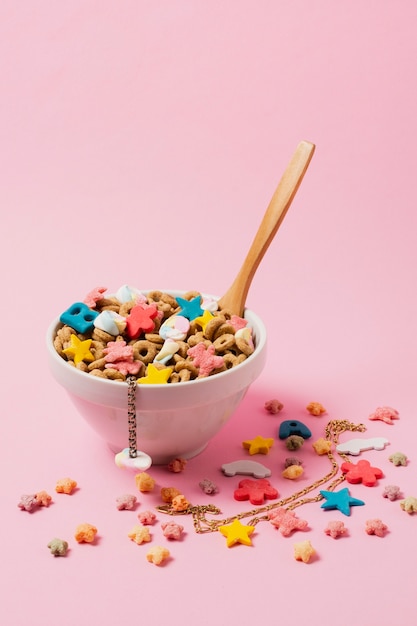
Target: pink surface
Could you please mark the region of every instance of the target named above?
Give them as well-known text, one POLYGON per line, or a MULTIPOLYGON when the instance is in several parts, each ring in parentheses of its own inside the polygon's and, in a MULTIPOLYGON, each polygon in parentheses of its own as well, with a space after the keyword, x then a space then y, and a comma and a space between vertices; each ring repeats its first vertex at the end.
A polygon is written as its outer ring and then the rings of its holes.
MULTIPOLYGON (((404 495, 417 497, 415 478, 416 446, 416 227, 415 194, 417 7, 415 1, 232 1, 16 2, 3 0, 0 7, 1 97, 0 101, 3 313, 2 318, 2 540, 0 613, 4 624, 108 625, 127 622, 230 625, 269 621, 369 626, 408 622, 415 599, 416 515, 409 515, 381 495, 385 484, 399 484, 404 495), (44 338, 49 322, 96 285, 195 289, 222 294, 233 280, 287 161, 301 138, 317 143, 317 150, 301 188, 251 287, 248 304, 264 318, 269 334, 268 364, 229 424, 179 476, 157 467, 151 470, 158 487, 152 494, 140 494, 136 511, 117 511, 115 499, 123 493, 136 491, 132 474, 117 469, 107 448, 83 422, 47 370, 44 338), (136 546, 127 536, 139 513, 158 504, 160 486, 178 485, 193 503, 216 503, 225 517, 253 507, 232 497, 239 479, 222 477, 220 464, 245 457, 241 442, 259 435, 276 438, 281 419, 303 420, 313 431, 313 440, 323 436, 327 419, 346 419, 367 424, 367 436, 389 438, 387 449, 361 454, 385 473, 375 487, 349 485, 352 495, 366 502, 348 517, 313 503, 295 510, 310 526, 286 538, 268 522, 261 522, 251 537, 253 545, 228 548, 221 533, 195 535, 190 517, 178 518, 185 530, 182 540, 169 542, 172 559, 160 568, 146 561, 147 545, 136 546), (55 503, 32 514, 17 509, 21 494, 46 489, 55 503), (72 535, 82 521, 98 526, 96 545, 78 545, 72 535), (318 554, 308 565, 293 559, 293 543, 309 539, 318 554), (381 405, 396 407, 401 417, 392 425, 368 420, 368 415, 381 405), (67 558, 53 558, 45 545, 56 535, 68 540, 70 548, 67 558), (54 493, 54 483, 65 475, 76 479, 80 488, 71 496, 54 493), (365 534, 365 521, 379 517, 390 529, 384 538, 365 534), (323 533, 328 521, 343 520, 349 534, 335 540, 323 533), (264 401, 276 397, 284 403, 283 413, 275 417, 263 410, 264 401), (214 479, 221 491, 208 497, 197 486, 202 478, 214 479), (315 419, 304 408, 315 399, 327 408, 327 415, 315 419), (398 450, 409 456, 408 467, 395 467, 387 457, 398 450)), ((272 469, 271 482, 283 497, 323 476, 329 469, 327 458, 316 456, 308 442, 301 452, 306 473, 295 484, 280 477, 286 450, 277 438, 269 454, 254 457, 272 469)), ((162 534, 162 515, 151 528, 152 544, 168 545, 162 534)))

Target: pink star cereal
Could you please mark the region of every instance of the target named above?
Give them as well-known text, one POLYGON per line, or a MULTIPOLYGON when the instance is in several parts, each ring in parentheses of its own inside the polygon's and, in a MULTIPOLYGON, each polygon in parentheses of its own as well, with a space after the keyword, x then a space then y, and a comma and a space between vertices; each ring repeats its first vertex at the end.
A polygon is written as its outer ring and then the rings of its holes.
POLYGON ((146 526, 149 525, 153 525, 156 520, 156 516, 152 511, 148 510, 139 513, 137 517, 141 524, 146 526))
POLYGON ((379 407, 372 413, 368 417, 368 419, 373 420, 380 420, 387 424, 394 425, 394 420, 399 419, 399 412, 395 409, 388 406, 382 406, 384 407, 379 407))
POLYGON ((371 519, 366 521, 365 526, 365 530, 368 535, 375 535, 379 537, 384 537, 388 530, 388 526, 379 519, 371 519))
POLYGON ((325 534, 335 539, 347 533, 347 529, 342 521, 335 520, 329 522, 324 530, 325 534))
POLYGON ((122 494, 124 495, 120 496, 116 499, 117 509, 120 510, 133 510, 137 502, 137 498, 135 495, 129 494, 122 494))
POLYGON ((293 532, 297 530, 305 530, 308 526, 308 522, 297 517, 293 511, 289 511, 282 507, 280 507, 268 513, 268 518, 271 524, 280 531, 283 536, 289 536, 293 532))
POLYGON ((184 528, 183 526, 174 522, 168 522, 161 524, 162 531, 165 538, 172 540, 179 540, 183 534, 184 528))

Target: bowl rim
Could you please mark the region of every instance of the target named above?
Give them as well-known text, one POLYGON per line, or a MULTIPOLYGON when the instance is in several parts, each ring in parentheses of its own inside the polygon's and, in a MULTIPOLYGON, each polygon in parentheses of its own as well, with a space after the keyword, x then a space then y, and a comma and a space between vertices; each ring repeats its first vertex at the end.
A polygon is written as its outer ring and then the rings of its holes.
MULTIPOLYGON (((256 334, 256 347, 254 352, 245 360, 237 366, 215 375, 189 381, 185 381, 177 384, 166 384, 160 383, 149 385, 141 385, 141 394, 146 394, 149 390, 167 393, 167 389, 172 394, 174 389, 185 390, 190 387, 194 389, 198 387, 202 388, 208 385, 212 385, 214 380, 220 381, 226 377, 231 377, 251 366, 255 357, 263 352, 266 346, 267 334, 265 325, 259 315, 250 308, 246 307, 243 314, 243 318, 248 319, 249 324, 253 324, 254 330, 256 334)), ((53 345, 53 339, 58 328, 64 326, 58 316, 49 324, 46 335, 47 349, 52 360, 61 366, 64 365, 68 372, 85 383, 88 376, 89 384, 93 384, 97 390, 101 387, 109 391, 111 388, 118 389, 121 387, 121 383, 113 380, 99 377, 91 376, 69 365, 67 361, 60 356, 53 345)), ((168 289, 165 290, 159 289, 157 290, 173 295, 174 297, 184 295, 187 291, 168 289)), ((204 292, 200 294, 207 298, 219 299, 219 297, 204 292)), ((156 289, 150 290, 141 289, 140 291, 145 294, 156 289)))

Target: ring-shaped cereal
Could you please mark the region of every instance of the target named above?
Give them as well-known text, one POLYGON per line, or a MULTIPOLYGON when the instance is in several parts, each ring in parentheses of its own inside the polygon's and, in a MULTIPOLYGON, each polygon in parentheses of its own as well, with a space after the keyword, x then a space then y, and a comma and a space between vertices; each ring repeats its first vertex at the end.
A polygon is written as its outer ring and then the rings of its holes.
POLYGON ((227 354, 223 355, 224 363, 227 369, 229 369, 238 365, 248 358, 243 353, 237 356, 232 353, 225 353, 227 354))
POLYGON ((235 339, 236 345, 242 353, 246 355, 246 356, 250 356, 254 351, 254 346, 249 344, 243 337, 235 336, 235 339))
POLYGON ((235 344, 235 339, 234 334, 226 333, 218 337, 213 343, 216 352, 225 352, 231 349, 235 344))
POLYGON ((185 360, 181 360, 183 361, 178 361, 175 365, 174 369, 177 373, 184 369, 189 370, 192 376, 197 377, 199 373, 199 370, 193 365, 191 361, 185 360))
POLYGON ((214 337, 216 332, 221 325, 225 323, 225 318, 220 315, 215 315, 207 324, 204 330, 204 336, 211 341, 214 341, 214 337))
POLYGON ((160 344, 156 344, 150 341, 146 340, 138 340, 133 345, 133 354, 134 360, 139 360, 146 364, 152 363, 160 349, 160 344))
POLYGON ((228 334, 234 334, 235 330, 233 326, 229 323, 225 322, 219 326, 218 327, 215 332, 213 341, 220 337, 221 335, 228 334))

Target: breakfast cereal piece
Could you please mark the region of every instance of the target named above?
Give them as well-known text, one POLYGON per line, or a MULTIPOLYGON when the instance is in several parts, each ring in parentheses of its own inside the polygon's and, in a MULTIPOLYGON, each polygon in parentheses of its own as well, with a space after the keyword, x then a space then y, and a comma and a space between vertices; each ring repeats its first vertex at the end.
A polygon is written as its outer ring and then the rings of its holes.
POLYGON ((400 506, 402 510, 410 514, 417 513, 417 498, 413 497, 408 497, 400 501, 400 506))
POLYGON ((86 306, 92 308, 96 308, 96 303, 101 300, 103 299, 103 294, 107 291, 107 287, 96 287, 87 294, 84 299, 83 302, 86 306))
POLYGON ((146 374, 144 377, 138 378, 137 383, 140 384, 164 384, 168 383, 169 378, 174 368, 170 367, 160 369, 151 363, 146 367, 146 374))
POLYGON ((406 466, 408 460, 406 455, 400 452, 397 452, 389 456, 389 461, 393 463, 396 466, 406 466))
POLYGON ((288 450, 293 451, 297 450, 303 446, 304 442, 304 438, 300 436, 296 435, 292 435, 285 439, 285 445, 288 450))
POLYGON ((138 515, 138 519, 142 525, 151 525, 155 522, 156 518, 156 516, 152 511, 148 510, 141 512, 138 515))
POLYGON ((176 458, 172 460, 171 460, 167 467, 168 470, 174 473, 179 473, 183 471, 187 463, 187 460, 182 458, 176 458))
POLYGON ((368 419, 373 420, 380 420, 388 424, 392 425, 396 419, 399 419, 399 413, 397 410, 387 406, 379 407, 372 413, 368 417, 368 419))
POLYGON ((91 362, 95 359, 94 355, 90 350, 92 339, 88 339, 81 341, 76 335, 72 334, 71 337, 71 344, 67 348, 63 349, 63 353, 68 357, 71 357, 75 365, 77 365, 83 361, 87 362, 91 362))
POLYGON ((186 499, 184 495, 181 494, 176 496, 172 498, 171 505, 172 509, 178 512, 185 512, 190 506, 190 502, 186 499))
POLYGON ((251 440, 246 440, 242 442, 243 448, 247 449, 250 455, 259 454, 268 454, 270 449, 274 443, 274 438, 265 438, 261 436, 257 436, 251 440))
POLYGON ((141 472, 135 476, 135 484, 139 491, 144 492, 150 492, 154 489, 155 485, 155 481, 150 475, 145 472, 141 472))
POLYGON ((78 525, 76 529, 74 537, 78 543, 90 543, 94 542, 97 533, 97 529, 94 525, 87 523, 83 523, 78 525))
POLYGON ((146 556, 148 562, 152 563, 159 566, 166 560, 170 557, 170 553, 168 549, 164 547, 160 546, 153 546, 148 552, 146 556))
POLYGON ((182 525, 172 522, 166 522, 161 525, 164 537, 168 539, 174 540, 178 540, 181 538, 184 528, 182 525))
POLYGON ((305 563, 309 563, 312 557, 314 556, 316 552, 312 545, 310 541, 308 540, 294 544, 294 556, 297 561, 301 561, 305 563))
POLYGON ((244 501, 248 500, 255 505, 261 505, 265 499, 274 499, 278 497, 278 492, 270 483, 267 479, 259 479, 255 480, 249 479, 244 479, 239 482, 238 487, 234 492, 234 498, 239 501, 244 501))
POLYGON ((57 557, 62 556, 66 556, 69 546, 68 542, 64 540, 58 538, 54 538, 46 545, 50 550, 51 554, 57 557))
POLYGON ((198 369, 199 372, 198 377, 200 378, 208 376, 212 371, 221 367, 224 363, 224 358, 221 356, 215 355, 215 347, 211 345, 207 347, 201 342, 195 346, 188 349, 187 354, 192 359, 193 363, 198 369))
POLYGON ((266 401, 264 407, 268 412, 272 414, 276 414, 280 412, 283 408, 284 406, 280 401, 276 399, 271 399, 273 400, 266 401))
POLYGON ((386 485, 384 489, 382 496, 390 500, 391 501, 393 501, 400 497, 400 487, 396 485, 386 485))
POLYGON ((151 541, 151 537, 149 529, 147 526, 140 525, 136 525, 128 532, 128 537, 137 544, 139 545, 143 543, 149 542, 151 541))
POLYGON ((302 476, 304 472, 303 467, 300 465, 292 465, 288 467, 282 472, 282 476, 287 479, 293 480, 298 478, 302 476))
POLYGON ((342 521, 334 520, 336 521, 331 521, 329 522, 324 530, 325 534, 335 539, 343 535, 347 532, 347 529, 342 521))
POLYGON ((20 502, 18 503, 18 507, 22 510, 28 511, 29 512, 33 510, 39 506, 39 502, 37 499, 36 494, 26 494, 21 496, 20 502))
POLYGON ((181 493, 177 488, 173 487, 164 487, 162 488, 161 489, 161 498, 163 502, 167 504, 171 504, 174 497, 181 495, 181 493))
POLYGON ((57 481, 57 483, 55 489, 57 493, 62 493, 70 495, 74 490, 77 486, 77 482, 74 480, 68 477, 67 477, 57 481))
POLYGON ((384 537, 389 527, 379 519, 371 519, 366 521, 365 526, 365 530, 368 535, 375 535, 379 537, 384 537))
POLYGON ((218 492, 218 488, 216 484, 210 480, 206 478, 199 482, 199 486, 205 494, 210 495, 214 494, 218 492))
POLYGON ((41 491, 37 493, 36 494, 36 499, 39 506, 43 506, 48 507, 49 505, 52 501, 52 497, 45 491, 41 491))
POLYGON ((297 517, 293 511, 289 511, 282 507, 269 512, 267 517, 273 526, 280 530, 281 534, 284 536, 289 536, 294 530, 305 530, 308 526, 308 522, 297 517))
POLYGON ((327 454, 331 451, 332 447, 332 443, 331 441, 324 438, 319 438, 319 439, 315 441, 312 445, 315 451, 318 455, 323 455, 327 454))
POLYGON ((285 459, 284 466, 286 468, 287 468, 293 465, 302 465, 302 461, 296 457, 288 457, 285 459))
POLYGON ((120 510, 130 510, 134 508, 137 502, 137 498, 135 495, 129 494, 125 494, 116 498, 117 509, 120 510))
POLYGON ((311 402, 307 405, 306 409, 309 413, 315 416, 319 416, 327 412, 326 411, 326 410, 322 404, 318 402, 311 402))

